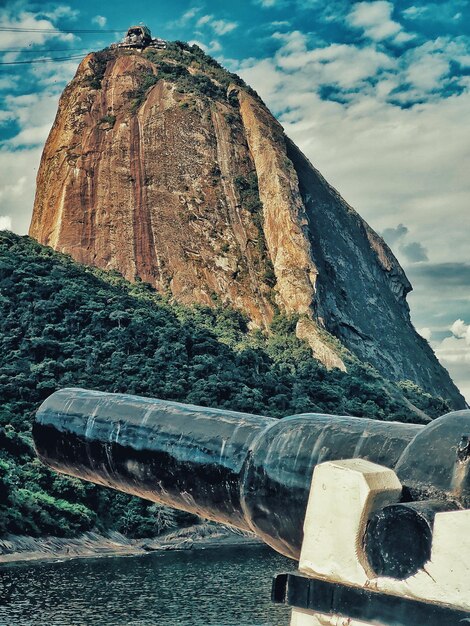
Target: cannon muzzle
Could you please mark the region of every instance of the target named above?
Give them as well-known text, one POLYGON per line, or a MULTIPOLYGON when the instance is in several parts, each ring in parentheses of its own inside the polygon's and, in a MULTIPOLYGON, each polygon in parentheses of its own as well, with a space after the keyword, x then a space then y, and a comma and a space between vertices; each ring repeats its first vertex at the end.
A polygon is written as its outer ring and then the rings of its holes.
POLYGON ((298 560, 302 543, 302 530, 313 471, 316 465, 326 461, 359 458, 393 469, 404 486, 403 499, 407 501, 439 500, 452 503, 452 507, 469 508, 470 498, 469 462, 470 458, 470 410, 447 414, 425 426, 352 417, 317 414, 295 415, 278 420, 269 417, 194 406, 141 397, 75 389, 64 389, 53 394, 39 408, 33 428, 33 437, 39 458, 54 470, 196 514, 200 516, 254 532, 277 551, 298 560))

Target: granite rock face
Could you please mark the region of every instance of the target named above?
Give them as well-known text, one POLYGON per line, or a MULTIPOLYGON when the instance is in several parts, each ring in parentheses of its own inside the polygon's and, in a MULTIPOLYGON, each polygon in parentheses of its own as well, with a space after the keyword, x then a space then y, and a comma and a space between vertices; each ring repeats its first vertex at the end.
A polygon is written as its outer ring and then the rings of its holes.
POLYGON ((285 135, 282 128, 254 92, 196 48, 172 44, 167 51, 106 51, 87 55, 61 97, 58 113, 45 147, 37 180, 37 190, 30 236, 84 263, 120 272, 131 281, 138 277, 183 303, 228 304, 246 313, 254 326, 267 327, 277 311, 299 315, 298 335, 309 342, 316 357, 329 367, 345 368, 344 357, 349 351, 393 381, 410 379, 428 392, 451 400, 454 407, 465 407, 464 400, 424 339, 412 328, 406 296, 412 287, 388 246, 341 197, 285 135))

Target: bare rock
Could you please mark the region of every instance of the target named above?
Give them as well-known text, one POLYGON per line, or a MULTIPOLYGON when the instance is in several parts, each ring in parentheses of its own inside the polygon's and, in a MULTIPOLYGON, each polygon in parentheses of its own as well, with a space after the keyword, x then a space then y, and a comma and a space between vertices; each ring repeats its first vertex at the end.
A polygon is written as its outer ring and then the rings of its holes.
POLYGON ((465 407, 464 401, 444 368, 438 362, 427 342, 417 334, 411 323, 406 296, 412 287, 388 246, 340 196, 289 139, 264 104, 240 80, 188 49, 176 53, 173 49, 149 53, 111 50, 86 56, 61 98, 58 113, 44 150, 37 180, 37 191, 30 234, 40 242, 70 255, 79 262, 121 272, 129 281, 138 277, 183 303, 228 304, 246 313, 253 325, 267 329, 276 311, 299 315, 298 336, 308 341, 316 358, 329 367, 345 368, 344 354, 349 351, 393 381, 410 379, 428 392, 449 399, 456 408, 465 407), (204 83, 208 92, 197 87, 204 83))

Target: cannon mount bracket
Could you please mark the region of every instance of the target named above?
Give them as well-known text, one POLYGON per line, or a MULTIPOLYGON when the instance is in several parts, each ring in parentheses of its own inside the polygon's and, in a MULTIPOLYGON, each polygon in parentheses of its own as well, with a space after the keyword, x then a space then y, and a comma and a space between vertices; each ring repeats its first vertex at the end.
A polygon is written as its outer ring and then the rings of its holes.
POLYGON ((316 466, 313 475, 304 524, 304 533, 298 574, 281 574, 274 578, 272 596, 273 601, 293 606, 291 626, 413 626, 425 624, 429 626, 455 626, 470 622, 470 510, 457 510, 454 503, 421 502, 410 512, 401 501, 402 485, 393 470, 361 459, 350 459, 323 463, 316 466), (382 511, 388 511, 381 534, 373 534, 375 541, 388 546, 386 550, 373 550, 366 540, 370 520, 383 519, 382 511), (424 541, 425 550, 410 551, 410 546, 419 542, 420 533, 430 537, 424 541), (378 552, 384 562, 381 572, 376 572, 371 564, 371 554, 375 555, 375 568, 378 552), (407 573, 397 577, 382 574, 388 568, 407 573), (389 543, 383 533, 392 533, 389 543), (420 521, 410 525, 410 519, 420 521))
MULTIPOLYGON (((400 597, 380 594, 363 588, 354 587, 307 577, 300 574, 278 574, 274 579, 272 590, 272 602, 283 604, 305 611, 312 611, 326 616, 333 614, 339 619, 352 620, 372 620, 374 624, 378 621, 384 626, 414 626, 426 624, 426 626, 460 626, 464 623, 470 623, 468 612, 400 597)), ((351 624, 350 620, 345 624, 351 624)))

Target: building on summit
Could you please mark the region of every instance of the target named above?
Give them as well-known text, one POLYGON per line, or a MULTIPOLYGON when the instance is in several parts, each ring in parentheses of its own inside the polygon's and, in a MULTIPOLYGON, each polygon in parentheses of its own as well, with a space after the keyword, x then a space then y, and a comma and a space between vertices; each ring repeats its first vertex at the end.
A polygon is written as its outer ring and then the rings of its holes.
POLYGON ((160 49, 166 49, 166 43, 164 40, 157 38, 152 38, 150 29, 144 25, 138 25, 136 26, 131 26, 128 30, 126 35, 122 41, 111 46, 112 48, 143 49, 149 47, 160 49))

